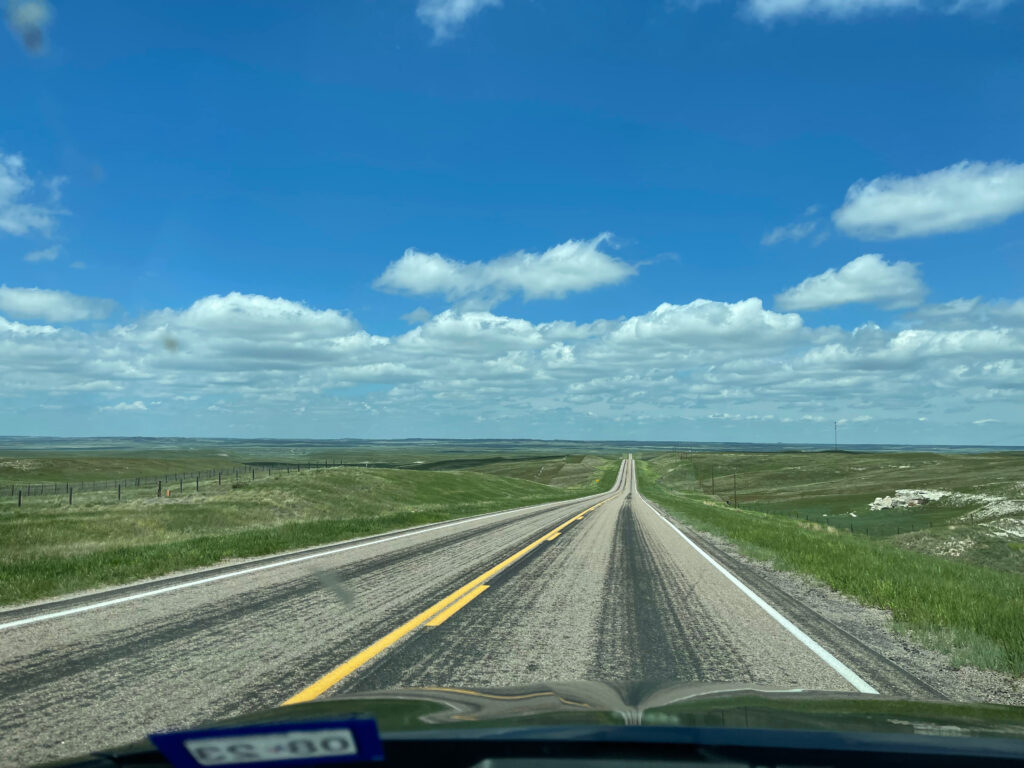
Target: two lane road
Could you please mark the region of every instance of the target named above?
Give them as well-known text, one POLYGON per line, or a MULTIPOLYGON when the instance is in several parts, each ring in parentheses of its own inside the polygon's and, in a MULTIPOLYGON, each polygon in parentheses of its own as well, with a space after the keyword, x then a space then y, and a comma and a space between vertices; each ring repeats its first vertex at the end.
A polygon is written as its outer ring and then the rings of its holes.
POLYGON ((395 687, 489 687, 581 679, 725 682, 769 687, 933 695, 913 679, 785 595, 773 594, 694 536, 670 523, 638 495, 632 459, 623 462, 614 490, 593 497, 484 516, 189 576, 49 605, 0 613, 0 763, 11 766, 71 755, 140 738, 148 733, 317 697, 395 687))

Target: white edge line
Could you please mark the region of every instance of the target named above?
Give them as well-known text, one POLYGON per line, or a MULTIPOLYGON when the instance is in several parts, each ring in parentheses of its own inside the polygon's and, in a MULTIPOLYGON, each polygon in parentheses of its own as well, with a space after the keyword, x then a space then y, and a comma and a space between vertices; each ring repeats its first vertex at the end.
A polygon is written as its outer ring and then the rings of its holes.
MULTIPOLYGON (((72 615, 214 582, 269 569, 290 565, 304 561, 336 554, 347 551, 385 543, 399 539, 457 525, 544 507, 553 503, 547 503, 482 515, 472 516, 441 524, 430 523, 384 538, 342 545, 336 548, 230 572, 124 596, 25 618, 0 624, 0 631, 43 621, 72 615)), ((600 496, 614 493, 622 478, 622 466, 613 490, 575 499, 565 500, 569 503, 582 502, 600 496)))
POLYGON ((855 688, 860 692, 870 694, 878 694, 877 690, 869 684, 795 625, 697 545, 693 541, 640 494, 637 489, 637 494, 652 511, 704 558, 756 604, 760 607, 796 638, 813 652, 855 688))

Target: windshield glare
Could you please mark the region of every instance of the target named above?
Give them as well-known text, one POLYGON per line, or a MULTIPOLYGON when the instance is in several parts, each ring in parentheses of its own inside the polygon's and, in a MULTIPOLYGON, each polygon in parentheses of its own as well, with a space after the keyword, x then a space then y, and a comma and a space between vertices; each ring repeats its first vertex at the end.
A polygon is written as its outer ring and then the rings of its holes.
MULTIPOLYGON (((440 0, 250 3, 0 0, 0 765, 36 765, 213 724, 330 719, 309 756, 344 757, 365 734, 336 724, 361 711, 385 734, 523 726, 628 726, 895 734, 901 737, 1020 738, 1024 721, 1024 116, 1024 3, 971 0, 440 0)), ((206 743, 209 764, 303 748, 266 740, 206 743)))

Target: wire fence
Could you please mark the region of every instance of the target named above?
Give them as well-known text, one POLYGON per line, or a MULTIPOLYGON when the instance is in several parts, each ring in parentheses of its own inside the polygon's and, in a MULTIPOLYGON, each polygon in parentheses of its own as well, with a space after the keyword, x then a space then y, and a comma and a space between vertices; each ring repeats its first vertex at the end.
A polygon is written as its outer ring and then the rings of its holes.
MULTIPOLYGON (((171 472, 160 475, 137 476, 98 480, 56 481, 42 483, 12 484, 0 487, 0 494, 16 499, 19 506, 31 499, 58 495, 67 496, 69 503, 73 503, 74 494, 110 490, 120 500, 122 493, 146 488, 154 489, 158 496, 175 488, 180 492, 193 487, 198 491, 203 480, 221 485, 227 482, 237 483, 247 480, 254 481, 259 477, 287 474, 345 466, 346 462, 335 459, 326 459, 321 461, 293 462, 270 461, 264 462, 246 462, 225 467, 187 472, 171 472)), ((369 466, 370 462, 359 462, 358 466, 369 466)), ((348 466, 357 465, 349 462, 348 466)))

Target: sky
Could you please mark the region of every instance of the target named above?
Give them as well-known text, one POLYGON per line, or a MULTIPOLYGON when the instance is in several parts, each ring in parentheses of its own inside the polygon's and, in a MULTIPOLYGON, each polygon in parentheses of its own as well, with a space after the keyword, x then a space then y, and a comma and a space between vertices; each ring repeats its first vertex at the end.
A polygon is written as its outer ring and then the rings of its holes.
POLYGON ((860 443, 1024 445, 1024 4, 1021 0, 363 0, 266 3, 0 0, 0 434, 248 437, 503 438, 814 442, 860 443))

